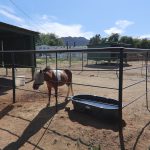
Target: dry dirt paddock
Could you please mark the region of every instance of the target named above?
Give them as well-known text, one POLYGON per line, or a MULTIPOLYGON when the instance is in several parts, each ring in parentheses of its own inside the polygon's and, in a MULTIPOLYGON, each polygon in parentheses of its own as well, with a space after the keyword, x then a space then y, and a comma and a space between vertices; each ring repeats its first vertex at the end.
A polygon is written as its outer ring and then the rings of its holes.
MULTIPOLYGON (((65 103, 64 101, 67 88, 64 86, 59 88, 58 105, 58 112, 55 111, 55 97, 52 95, 50 107, 46 107, 48 96, 47 94, 37 93, 32 89, 33 82, 26 79, 26 84, 23 86, 17 87, 16 92, 16 103, 12 105, 12 89, 8 88, 0 87, 0 108, 1 112, 0 117, 0 149, 7 150, 83 150, 99 150, 97 149, 106 150, 119 150, 120 148, 118 124, 109 120, 99 119, 89 114, 76 112, 73 108, 72 102, 65 103), (65 111, 65 107, 70 107, 71 110, 65 111)), ((147 110, 146 105, 145 94, 135 102, 123 109, 123 119, 124 123, 123 132, 125 148, 127 150, 150 150, 150 111, 147 110)), ((73 71, 73 82, 76 83, 86 84, 109 87, 118 88, 118 79, 115 72, 109 71, 110 72, 90 71, 78 72, 73 71)), ((118 91, 102 88, 85 86, 73 85, 75 95, 78 94, 91 94, 111 98, 118 99, 118 91)), ((125 89, 123 93, 123 103, 126 104, 142 95, 145 91, 145 82, 141 82, 141 83, 129 88, 125 89)), ((144 70, 140 69, 139 70, 125 71, 124 74, 124 79, 123 86, 125 87, 135 83, 144 79, 144 70)), ((40 87, 39 92, 47 93, 46 83, 40 87)), ((11 83, 9 79, 2 75, 0 78, 1 83, 5 80, 8 85, 11 83)), ((29 74, 27 71, 17 72, 21 74, 25 74, 27 78, 29 74)), ((150 102, 150 94, 148 94, 149 104, 150 102)), ((128 68, 133 67, 132 62, 128 68)), ((148 89, 150 89, 150 85, 148 81, 148 89)), ((98 69, 93 67, 92 69, 98 69)), ((150 110, 150 103, 149 108, 150 110)))

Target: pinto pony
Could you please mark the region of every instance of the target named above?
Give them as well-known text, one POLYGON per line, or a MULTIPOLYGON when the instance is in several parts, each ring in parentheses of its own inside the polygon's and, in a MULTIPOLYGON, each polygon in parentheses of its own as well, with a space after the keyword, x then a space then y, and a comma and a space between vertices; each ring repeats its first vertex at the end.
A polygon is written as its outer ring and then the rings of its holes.
POLYGON ((33 89, 37 90, 41 84, 42 85, 45 80, 48 88, 49 98, 49 100, 47 105, 49 106, 50 104, 51 93, 51 89, 54 88, 55 92, 56 102, 57 104, 57 98, 58 86, 62 86, 66 84, 68 88, 68 90, 67 95, 65 100, 67 100, 68 96, 70 92, 70 88, 73 96, 72 81, 72 75, 71 71, 67 69, 63 70, 53 70, 49 67, 47 67, 43 70, 38 71, 40 72, 35 73, 34 78, 33 89))

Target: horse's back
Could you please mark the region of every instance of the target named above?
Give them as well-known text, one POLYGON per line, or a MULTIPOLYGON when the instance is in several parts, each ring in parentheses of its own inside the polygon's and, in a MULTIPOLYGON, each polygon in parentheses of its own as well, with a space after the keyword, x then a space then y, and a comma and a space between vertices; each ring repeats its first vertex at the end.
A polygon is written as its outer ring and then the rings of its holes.
POLYGON ((69 76, 67 77, 71 77, 72 79, 72 74, 71 70, 68 69, 64 69, 64 72, 69 76))

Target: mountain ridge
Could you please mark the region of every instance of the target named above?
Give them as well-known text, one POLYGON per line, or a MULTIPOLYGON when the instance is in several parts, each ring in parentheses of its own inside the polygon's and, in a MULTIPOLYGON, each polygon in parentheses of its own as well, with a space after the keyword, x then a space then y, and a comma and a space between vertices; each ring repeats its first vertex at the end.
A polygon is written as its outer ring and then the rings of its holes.
POLYGON ((87 46, 89 42, 89 40, 84 37, 74 37, 68 36, 70 37, 63 37, 59 38, 64 42, 64 45, 67 45, 68 42, 68 46, 87 46))

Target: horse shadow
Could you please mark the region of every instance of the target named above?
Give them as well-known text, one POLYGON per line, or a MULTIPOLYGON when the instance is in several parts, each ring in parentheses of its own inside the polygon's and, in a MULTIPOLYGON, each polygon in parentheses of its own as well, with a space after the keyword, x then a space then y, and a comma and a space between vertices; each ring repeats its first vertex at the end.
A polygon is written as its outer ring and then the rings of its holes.
MULTIPOLYGON (((74 121, 72 122, 77 122, 85 126, 89 126, 99 129, 107 129, 112 130, 116 132, 120 131, 119 130, 119 123, 118 119, 114 118, 104 117, 106 116, 102 117, 104 116, 101 117, 98 117, 88 112, 78 112, 74 110, 70 110, 69 112, 68 110, 68 113, 70 120, 74 121)), ((122 121, 122 126, 125 127, 126 125, 126 123, 123 119, 122 121)))
MULTIPOLYGON (((41 110, 37 115, 30 123, 19 138, 18 139, 16 142, 13 142, 6 146, 3 150, 17 150, 27 142, 28 142, 28 139, 38 132, 49 120, 53 118, 56 113, 57 113, 56 110, 55 106, 51 106, 53 107, 46 107, 41 110)), ((64 109, 68 102, 64 102, 60 104, 58 104, 58 111, 64 109)), ((35 146, 36 148, 36 145, 35 146)))
POLYGON ((8 93, 5 92, 12 89, 12 80, 10 79, 4 78, 0 78, 0 85, 1 83, 0 88, 0 95, 4 95, 8 93))

